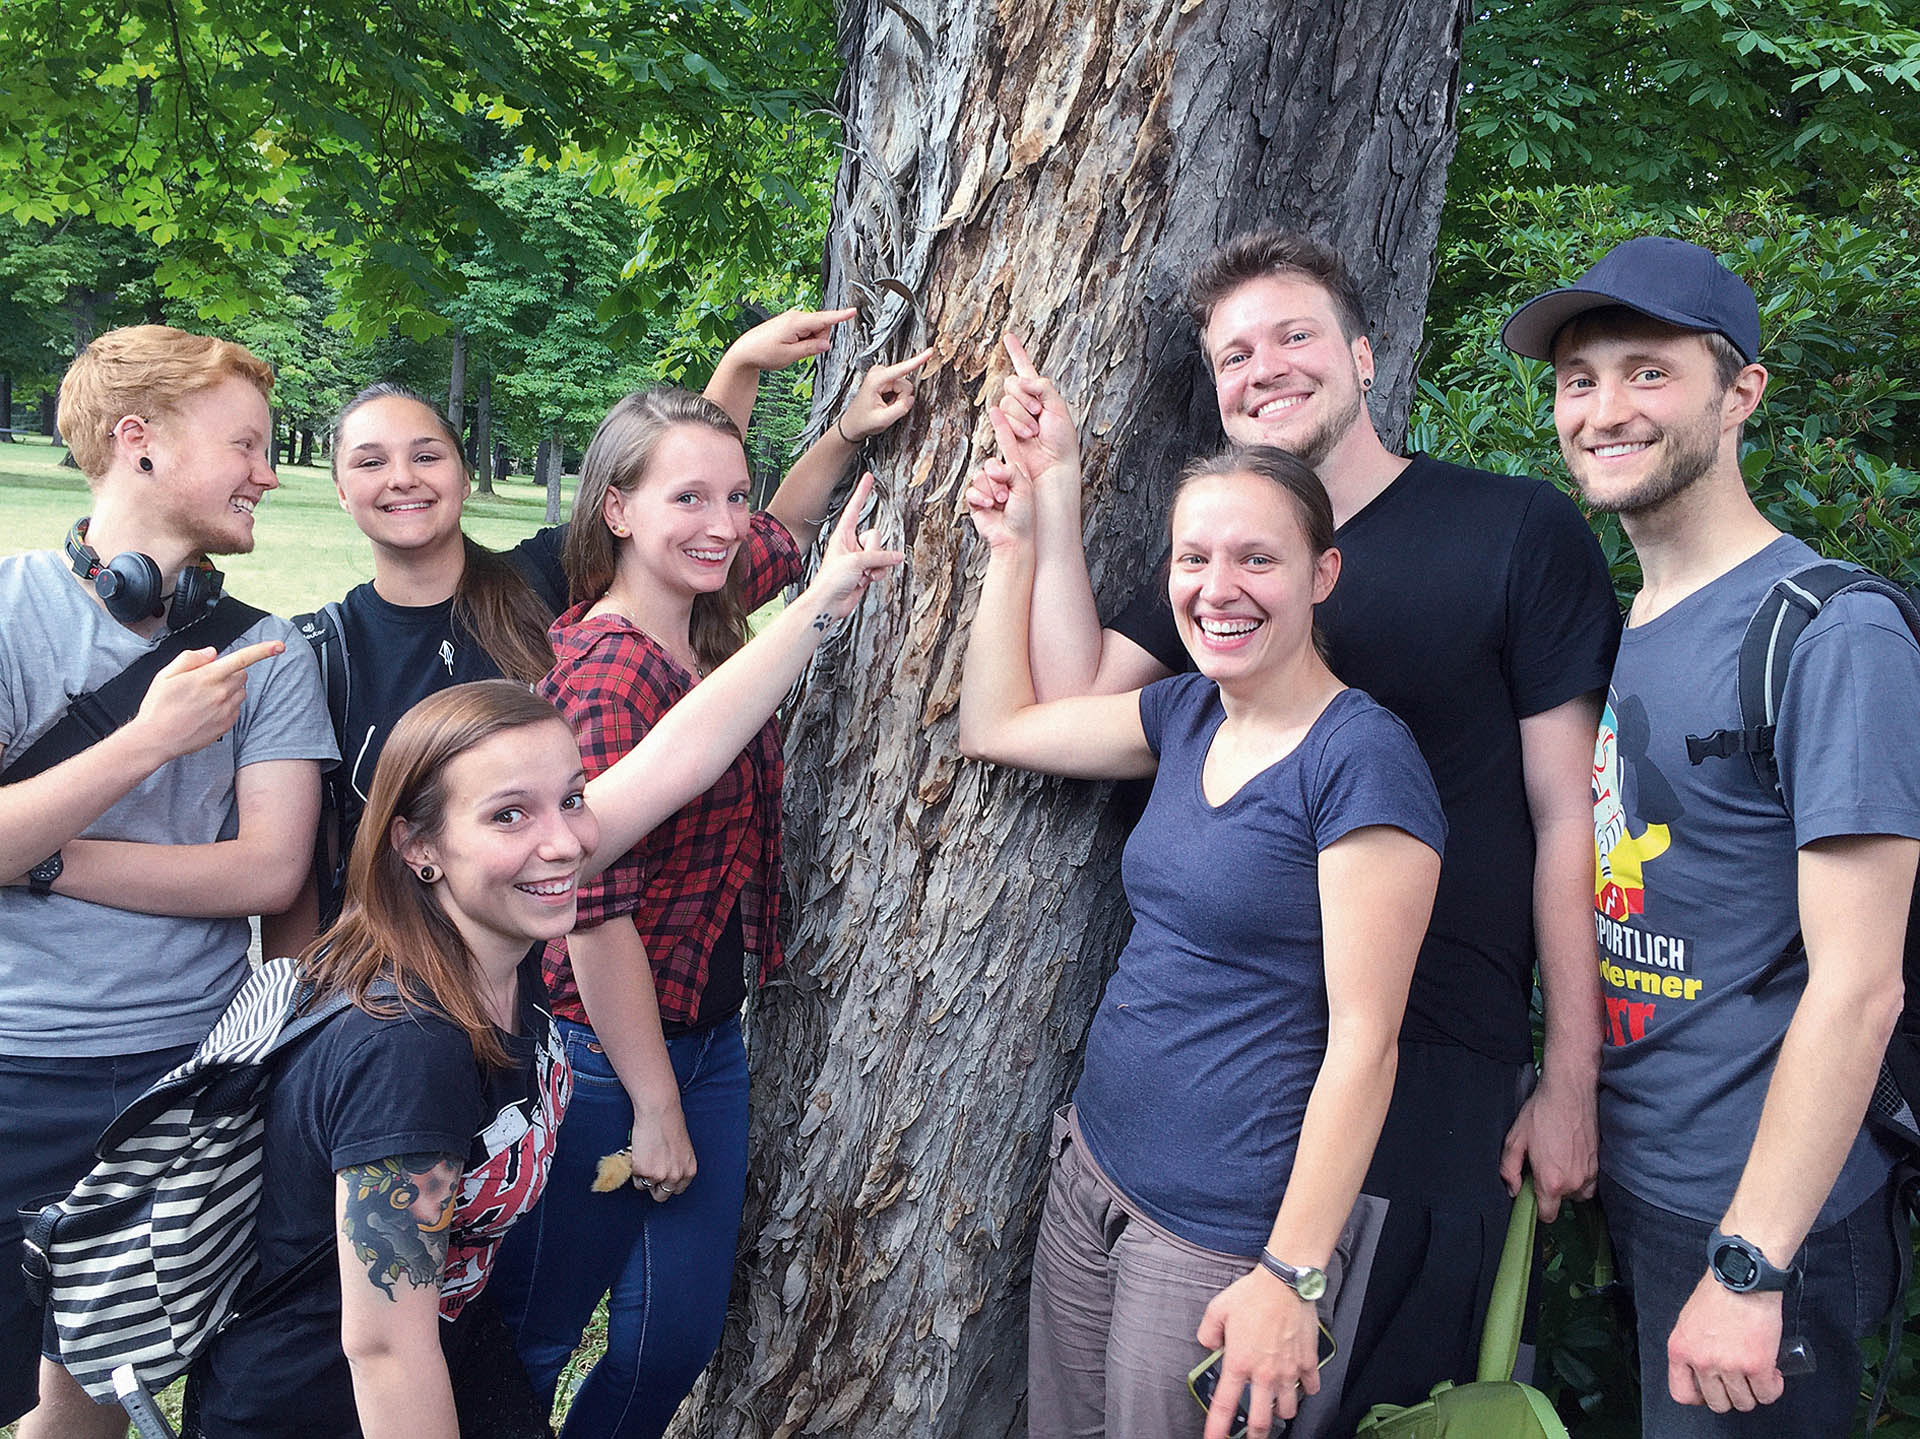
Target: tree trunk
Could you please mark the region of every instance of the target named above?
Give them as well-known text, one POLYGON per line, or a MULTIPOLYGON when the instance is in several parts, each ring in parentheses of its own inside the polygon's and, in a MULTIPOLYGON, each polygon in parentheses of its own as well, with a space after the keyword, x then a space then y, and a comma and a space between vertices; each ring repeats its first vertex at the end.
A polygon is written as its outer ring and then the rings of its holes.
POLYGON ((492 433, 491 376, 482 376, 477 388, 475 420, 473 434, 471 438, 475 488, 479 494, 493 495, 494 459, 492 433))
POLYGON ((311 425, 301 426, 299 433, 299 443, 297 463, 302 466, 309 466, 313 465, 314 447, 314 432, 311 425))
POLYGON ((456 436, 464 436, 464 422, 468 351, 467 337, 463 331, 457 330, 453 333, 447 418, 449 424, 456 436))
POLYGON ((564 448, 559 427, 557 423, 551 427, 548 437, 541 441, 542 459, 535 466, 546 491, 545 522, 549 525, 558 524, 562 517, 562 474, 564 467, 564 448))
POLYGON ((510 477, 511 457, 505 440, 495 440, 493 448, 493 473, 498 482, 504 484, 510 477))
POLYGON ((858 365, 937 347, 915 411, 872 455, 882 486, 877 523, 910 563, 825 650, 791 717, 786 811, 793 942, 786 979, 763 994, 753 1016, 753 1159, 734 1312, 705 1396, 684 1413, 683 1431, 722 1436, 999 1436, 1024 1430, 1025 1292, 1051 1112, 1069 1094, 1094 1001, 1128 924, 1116 870, 1120 837, 1097 786, 1050 781, 961 761, 952 725, 962 654, 985 556, 963 514, 966 477, 992 445, 982 406, 1007 368, 998 337, 1013 327, 1066 393, 1085 435, 1089 564, 1107 614, 1159 551, 1168 483, 1180 460, 1218 440, 1213 398, 1177 298, 1193 262, 1222 238, 1267 218, 1318 232, 1344 251, 1371 298, 1379 372, 1373 398, 1386 437, 1403 435, 1450 151, 1462 10, 1459 0, 1284 0, 1249 6, 1157 0, 1126 6, 845 3, 841 13, 848 137, 826 262, 826 305, 862 304, 861 328, 826 359, 816 389, 816 426, 844 400, 858 365), (918 298, 917 316, 880 281, 897 280, 918 298))
POLYGON ((10 373, 0 373, 0 440, 9 443, 16 442, 13 427, 13 381, 10 373))

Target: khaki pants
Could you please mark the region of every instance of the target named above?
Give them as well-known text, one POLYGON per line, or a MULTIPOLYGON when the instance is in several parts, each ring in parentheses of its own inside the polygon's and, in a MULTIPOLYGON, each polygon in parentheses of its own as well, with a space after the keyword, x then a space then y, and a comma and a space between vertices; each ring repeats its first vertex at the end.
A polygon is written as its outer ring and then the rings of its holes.
MULTIPOLYGON (((1029 1434, 1038 1439, 1200 1439, 1206 1418, 1188 1390, 1185 1377, 1207 1354, 1194 1336, 1207 1305, 1217 1293, 1250 1270, 1253 1258, 1209 1251, 1175 1236, 1130 1205, 1087 1152, 1068 1109, 1055 1118, 1052 1166, 1034 1260, 1029 1313, 1029 1434)), ((1321 1392, 1305 1398, 1288 1439, 1314 1439, 1325 1432, 1336 1411, 1362 1283, 1345 1284, 1350 1273, 1364 1274, 1385 1205, 1362 1196, 1327 1269, 1329 1288, 1319 1305, 1321 1317, 1335 1336, 1336 1354, 1321 1371, 1321 1392)))

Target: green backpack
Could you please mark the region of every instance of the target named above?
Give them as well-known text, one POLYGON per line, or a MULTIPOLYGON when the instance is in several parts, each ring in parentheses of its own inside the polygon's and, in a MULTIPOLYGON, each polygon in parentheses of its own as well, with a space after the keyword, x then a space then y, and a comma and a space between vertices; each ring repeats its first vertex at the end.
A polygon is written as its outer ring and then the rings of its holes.
POLYGON ((1475 1382, 1459 1385, 1447 1380, 1435 1386, 1426 1400, 1410 1406, 1376 1405, 1358 1427, 1355 1439, 1567 1439, 1567 1431, 1543 1393, 1512 1379, 1530 1280, 1537 1217, 1532 1180, 1527 1178, 1515 1199, 1483 1333, 1475 1382))

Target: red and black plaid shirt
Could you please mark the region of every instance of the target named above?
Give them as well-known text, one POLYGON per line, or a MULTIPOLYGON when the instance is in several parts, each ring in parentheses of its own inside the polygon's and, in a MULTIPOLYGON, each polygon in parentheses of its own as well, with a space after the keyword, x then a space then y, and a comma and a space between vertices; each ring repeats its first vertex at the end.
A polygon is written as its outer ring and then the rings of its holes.
MULTIPOLYGON (((637 928, 650 958, 662 1019, 684 1025, 696 1022, 709 974, 709 962, 730 911, 738 902, 746 952, 758 956, 761 982, 780 966, 781 789, 785 767, 777 724, 770 720, 714 786, 675 814, 578 892, 578 925, 584 929, 626 915, 637 928)), ((628 753, 671 706, 686 695, 697 680, 650 637, 617 614, 582 618, 591 602, 569 608, 550 629, 557 663, 538 688, 572 723, 589 778, 628 753)), ((783 525, 766 513, 756 513, 736 565, 744 566, 743 601, 754 610, 801 577, 800 552, 783 525)), ((556 1016, 588 1024, 563 940, 549 943, 542 960, 556 1016)))

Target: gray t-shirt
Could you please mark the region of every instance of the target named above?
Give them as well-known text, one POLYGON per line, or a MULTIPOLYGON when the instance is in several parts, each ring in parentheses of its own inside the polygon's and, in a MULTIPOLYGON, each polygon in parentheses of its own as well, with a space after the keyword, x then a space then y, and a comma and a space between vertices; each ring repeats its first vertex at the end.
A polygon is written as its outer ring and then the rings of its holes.
MULTIPOLYGON (((58 895, 35 896, 22 886, 0 887, 0 1053, 51 1057, 132 1054, 201 1040, 245 976, 249 929, 245 919, 193 919, 142 914, 58 895)), ((337 757, 311 649, 286 620, 268 616, 228 648, 280 638, 287 651, 250 667, 240 718, 226 737, 161 767, 82 832, 82 837, 166 844, 203 844, 236 836, 235 773, 242 765, 286 759, 329 761, 337 757)), ((72 696, 100 687, 155 644, 120 625, 77 583, 60 553, 41 551, 0 559, 0 755, 19 755, 64 713, 72 696)))
MULTIPOLYGON (((1747 1161, 1780 1043, 1805 987, 1805 956, 1783 958, 1798 936, 1797 851, 1811 841, 1850 833, 1920 836, 1920 652, 1896 607, 1879 595, 1842 595, 1807 628, 1795 650, 1775 739, 1790 818, 1743 757, 1689 763, 1685 737, 1739 728, 1738 655, 1743 633, 1758 604, 1776 578, 1820 559, 1806 544, 1785 537, 1654 620, 1625 630, 1596 746, 1593 788, 1597 865, 1595 906, 1607 1024, 1600 1085, 1601 1165, 1611 1178, 1650 1203, 1708 1222, 1721 1218, 1747 1161)), ((1887 1177, 1889 1158, 1862 1133, 1818 1217, 1823 1226, 1855 1209, 1887 1177)))

